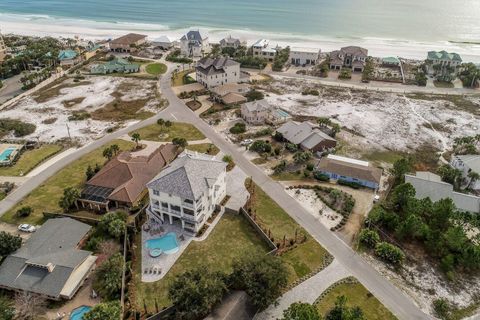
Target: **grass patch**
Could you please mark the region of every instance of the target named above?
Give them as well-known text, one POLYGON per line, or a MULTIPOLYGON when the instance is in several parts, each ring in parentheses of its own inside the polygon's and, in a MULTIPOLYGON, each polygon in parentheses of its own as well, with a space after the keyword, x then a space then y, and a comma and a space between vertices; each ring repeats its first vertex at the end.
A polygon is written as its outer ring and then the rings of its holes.
POLYGON ((60 95, 60 91, 65 88, 70 88, 88 85, 92 83, 89 81, 71 82, 67 82, 62 78, 60 82, 54 82, 49 86, 38 91, 39 93, 32 97, 38 103, 42 103, 46 102, 51 99, 60 95), (62 83, 65 81, 66 83, 62 83))
POLYGON ((172 85, 173 87, 178 86, 180 86, 196 82, 193 78, 188 75, 190 73, 194 72, 193 68, 188 70, 186 70, 179 72, 178 72, 172 76, 172 85))
POLYGON ((0 167, 0 176, 16 176, 25 175, 33 169, 39 164, 48 158, 62 150, 64 148, 60 145, 52 144, 45 144, 38 148, 31 150, 27 150, 23 152, 20 156, 18 160, 13 166, 5 167, 0 167))
MULTIPOLYGON (((155 124, 147 126, 135 131, 139 133, 142 140, 155 141, 172 141, 172 139, 177 137, 181 138, 185 138, 190 141, 199 140, 205 139, 205 136, 194 126, 190 124, 186 123, 176 122, 172 122, 172 126, 168 127, 162 126, 155 124)), ((133 133, 132 131, 130 135, 133 133)))
POLYGON ((334 288, 316 305, 318 310, 322 316, 325 316, 327 312, 333 308, 337 297, 343 295, 347 298, 347 305, 350 307, 357 306, 361 308, 364 313, 365 319, 374 320, 393 320, 397 319, 388 309, 360 283, 346 283, 344 284, 339 284, 334 288))
POLYGON ((392 164, 397 160, 401 159, 403 156, 402 152, 390 151, 389 150, 385 151, 372 150, 371 152, 365 153, 362 155, 366 160, 379 163, 392 163, 392 164))
POLYGON ((454 88, 454 84, 450 82, 440 81, 434 81, 434 86, 438 88, 454 88))
POLYGON ((150 63, 152 64, 148 64, 145 68, 146 72, 153 75, 158 75, 163 74, 167 71, 167 67, 165 64, 161 63, 150 63))
POLYGON ((268 162, 268 160, 262 157, 257 157, 259 158, 254 158, 251 162, 256 165, 260 165, 264 164, 268 162))
POLYGON ((210 155, 217 155, 220 150, 214 144, 208 143, 205 143, 201 144, 189 145, 185 148, 191 151, 195 151, 200 153, 204 153, 210 155))
MULTIPOLYGON (((89 164, 94 167, 96 163, 102 164, 106 161, 102 154, 105 146, 91 152, 70 164, 56 173, 28 195, 1 218, 2 221, 15 224, 21 223, 26 223, 39 224, 43 222, 43 212, 57 212, 61 211, 58 203, 63 194, 63 190, 67 187, 81 188, 86 180, 85 172, 89 164), (32 207, 33 211, 31 215, 25 218, 17 218, 15 215, 16 211, 23 206, 28 206, 32 207)), ((128 150, 135 146, 133 142, 121 140, 114 140, 106 145, 116 144, 123 150, 128 150)))
POLYGON ((290 172, 286 171, 271 175, 271 178, 278 181, 294 181, 299 180, 310 181, 314 180, 310 177, 306 177, 303 173, 303 170, 300 170, 300 172, 294 171, 296 172, 290 172))
MULTIPOLYGON (((270 230, 275 242, 281 242, 285 236, 288 239, 294 239, 296 231, 299 237, 307 236, 307 241, 296 245, 282 254, 280 257, 286 264, 289 271, 289 283, 293 283, 296 280, 312 272, 323 264, 329 253, 316 241, 281 208, 258 186, 253 185, 254 191, 250 199, 249 206, 256 215, 257 222, 261 225, 270 230)), ((251 186, 247 189, 252 190, 251 186)))
POLYGON ((225 214, 205 241, 198 242, 192 241, 174 265, 162 280, 152 283, 143 283, 140 281, 141 273, 141 265, 139 257, 141 256, 141 244, 137 242, 135 273, 132 285, 134 289, 137 307, 142 311, 144 302, 150 312, 155 311, 155 298, 160 309, 171 304, 168 298, 168 287, 172 280, 178 275, 189 269, 195 268, 200 265, 204 265, 211 270, 216 270, 226 272, 231 272, 232 263, 234 259, 250 252, 269 252, 268 248, 264 242, 259 238, 253 229, 241 215, 225 214))

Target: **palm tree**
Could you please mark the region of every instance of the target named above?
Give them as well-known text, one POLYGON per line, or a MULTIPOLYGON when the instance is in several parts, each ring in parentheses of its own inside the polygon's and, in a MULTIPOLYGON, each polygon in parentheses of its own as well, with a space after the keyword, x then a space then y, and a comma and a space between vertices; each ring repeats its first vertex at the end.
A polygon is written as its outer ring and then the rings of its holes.
POLYGON ((110 147, 112 151, 115 156, 117 155, 120 149, 118 145, 116 144, 112 144, 114 145, 110 145, 112 146, 110 147))
POLYGON ((172 126, 172 122, 169 120, 168 119, 165 123, 165 126, 168 128, 172 126))
POLYGON ((331 124, 331 122, 329 118, 325 117, 321 117, 319 118, 318 118, 317 122, 320 126, 325 127, 331 124))
POLYGON ((139 144, 140 139, 141 141, 141 137, 140 134, 137 132, 136 132, 132 134, 131 140, 135 142, 136 144, 136 148, 138 148, 139 144))
POLYGON ((468 174, 468 176, 470 179, 468 186, 467 184, 467 189, 469 189, 473 183, 480 179, 480 174, 476 172, 472 171, 471 170, 468 174))
POLYGON ((111 160, 111 159, 113 155, 113 151, 111 147, 108 147, 103 150, 103 158, 104 156, 107 160, 111 160))

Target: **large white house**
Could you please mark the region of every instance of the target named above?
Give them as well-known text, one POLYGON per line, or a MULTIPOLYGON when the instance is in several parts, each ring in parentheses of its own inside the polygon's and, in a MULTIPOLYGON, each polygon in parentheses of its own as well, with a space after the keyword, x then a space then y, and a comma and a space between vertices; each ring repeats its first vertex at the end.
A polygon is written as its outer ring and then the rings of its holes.
POLYGON ((202 57, 204 53, 209 53, 211 48, 210 49, 209 41, 208 37, 203 37, 198 30, 196 31, 190 31, 180 39, 180 45, 181 53, 186 56, 191 57, 202 57))
POLYGON ((240 64, 237 62, 227 57, 209 58, 206 57, 199 60, 196 67, 196 78, 197 82, 203 85, 208 88, 210 88, 227 84, 237 84, 240 80, 240 64))
POLYGON ((294 47, 290 49, 290 55, 289 57, 291 64, 296 65, 314 65, 318 63, 320 56, 320 49, 310 48, 296 48, 294 47))
POLYGON ((252 45, 252 54, 255 56, 259 56, 271 62, 273 61, 276 55, 279 48, 277 47, 271 47, 268 39, 261 39, 257 41, 252 45))
POLYGON ((211 156, 188 152, 184 152, 147 185, 150 198, 150 203, 149 212, 157 219, 172 224, 175 222, 179 222, 184 230, 194 233, 198 232, 212 215, 216 206, 220 204, 223 199, 226 195, 226 163, 211 156))
POLYGON ((470 177, 468 176, 470 172, 475 172, 480 174, 480 155, 456 155, 452 157, 451 162, 452 167, 456 168, 462 172, 462 177, 469 182, 471 190, 480 191, 480 179, 471 181, 470 177))

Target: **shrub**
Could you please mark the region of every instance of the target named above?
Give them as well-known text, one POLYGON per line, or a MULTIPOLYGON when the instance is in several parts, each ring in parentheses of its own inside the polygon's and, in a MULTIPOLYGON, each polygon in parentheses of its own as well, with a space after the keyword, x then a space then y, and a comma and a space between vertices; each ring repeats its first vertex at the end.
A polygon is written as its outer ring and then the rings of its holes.
POLYGON ((272 70, 275 71, 282 71, 283 67, 288 60, 289 59, 290 49, 291 48, 287 47, 277 52, 277 54, 274 59, 272 66, 272 70))
POLYGON ((441 299, 437 299, 433 301, 433 308, 436 316, 437 316, 441 319, 449 319, 450 313, 450 309, 451 309, 450 305, 446 299, 442 298, 441 299))
POLYGON ((236 59, 236 61, 240 63, 242 68, 249 68, 264 69, 267 64, 267 62, 264 58, 252 56, 244 56, 236 59))
POLYGON ((378 242, 379 243, 380 242, 380 238, 378 234, 375 230, 367 229, 363 229, 360 233, 359 237, 359 241, 364 244, 371 248, 375 248, 378 242))
POLYGON ((193 62, 193 60, 189 58, 181 56, 181 51, 178 49, 176 49, 176 50, 167 55, 166 60, 172 62, 185 64, 189 64, 193 62))
POLYGON ((238 134, 246 132, 246 124, 242 122, 238 122, 240 123, 235 123, 233 127, 230 128, 230 133, 234 134, 238 134))
POLYGON ((389 243, 385 242, 381 242, 376 245, 375 250, 375 254, 383 260, 389 263, 397 265, 401 264, 404 260, 405 256, 402 250, 399 248, 389 243))
POLYGON ((245 96, 249 102, 250 101, 260 100, 264 99, 264 94, 261 92, 254 89, 251 90, 245 94, 245 96))
POLYGON ((7 118, 3 119, 0 119, 0 135, 8 133, 12 131, 15 137, 20 137, 25 136, 31 134, 36 131, 36 127, 34 124, 28 123, 23 122, 19 120, 15 120, 7 118))
POLYGON ((82 320, 96 320, 100 319, 105 320, 116 320, 120 318, 121 313, 121 309, 120 305, 118 301, 112 301, 110 302, 106 302, 95 305, 90 311, 83 315, 82 320))
POLYGON ((298 146, 295 144, 291 143, 287 143, 286 145, 286 149, 291 152, 296 152, 298 150, 298 146))
POLYGON ((2 231, 0 233, 0 258, 3 257, 7 256, 15 251, 20 248, 20 247, 22 243, 22 238, 19 236, 15 235, 2 231))
POLYGON ((257 140, 252 143, 249 149, 249 150, 254 151, 258 153, 270 153, 272 149, 271 144, 266 141, 261 140, 257 140))
POLYGON ((321 172, 315 172, 314 174, 314 178, 320 181, 328 181, 330 180, 329 176, 321 172))
POLYGON ((91 116, 88 112, 84 111, 74 111, 68 118, 69 121, 81 121, 90 118, 91 116))
POLYGON ((308 163, 306 167, 307 170, 309 171, 313 171, 314 167, 314 164, 310 163, 308 163))
POLYGON ((363 186, 358 183, 345 180, 341 179, 340 179, 336 182, 340 185, 348 186, 354 189, 359 189, 363 186))
POLYGON ((123 264, 123 259, 122 254, 116 253, 107 260, 100 265, 95 272, 95 280, 93 283, 94 289, 99 293, 101 297, 105 299, 110 300, 118 299, 120 296, 120 292, 122 284, 123 264))
POLYGON ((310 95, 319 96, 319 94, 320 94, 318 90, 314 89, 304 89, 306 90, 302 91, 302 95, 310 95))
POLYGON ((21 218, 28 217, 33 211, 33 209, 32 208, 28 206, 23 206, 25 207, 22 207, 16 211, 16 216, 21 218))
POLYGON ((351 69, 345 68, 343 68, 340 72, 338 76, 339 79, 351 79, 351 75, 352 73, 351 69))

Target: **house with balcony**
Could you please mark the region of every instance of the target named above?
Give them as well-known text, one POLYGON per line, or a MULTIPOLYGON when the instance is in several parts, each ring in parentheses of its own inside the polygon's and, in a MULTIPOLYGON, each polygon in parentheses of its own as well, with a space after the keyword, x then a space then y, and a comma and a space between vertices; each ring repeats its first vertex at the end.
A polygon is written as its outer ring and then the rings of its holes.
POLYGON ((147 36, 145 35, 133 33, 129 33, 129 34, 122 36, 111 41, 109 44, 110 51, 115 52, 122 52, 126 53, 135 52, 139 46, 143 46, 146 42, 147 36))
POLYGON ((332 51, 330 54, 330 69, 335 70, 340 70, 345 67, 350 68, 355 72, 363 72, 364 67, 368 56, 368 50, 357 46, 348 46, 340 49, 341 50, 332 51))
POLYGON ((237 62, 227 57, 221 57, 215 58, 210 58, 206 57, 199 60, 196 66, 196 78, 197 82, 203 85, 207 88, 211 88, 228 84, 237 84, 240 80, 241 75, 240 68, 240 63, 237 62))
POLYGON ((191 30, 186 34, 182 36, 180 40, 180 44, 181 54, 188 57, 202 57, 206 53, 210 53, 210 48, 209 41, 208 37, 203 37, 198 30, 191 30))
POLYGON ((289 59, 292 65, 301 66, 305 65, 306 66, 316 65, 318 62, 320 58, 320 54, 321 50, 320 49, 310 48, 303 48, 291 47, 290 52, 289 59))
POLYGON ((462 64, 462 59, 460 55, 456 53, 450 53, 443 50, 438 52, 436 51, 428 51, 426 62, 427 62, 427 70, 428 74, 437 76, 437 78, 441 78, 446 80, 455 77, 457 72, 458 67, 462 64))
POLYGON ((269 61, 269 62, 273 62, 273 61, 279 49, 278 45, 277 47, 272 47, 270 44, 269 40, 265 39, 259 39, 259 40, 255 42, 252 46, 252 52, 253 56, 258 56, 263 58, 269 61))
POLYGON ((154 219, 171 224, 178 223, 182 229, 195 234, 202 228, 226 195, 226 163, 212 156, 184 151, 181 155, 152 180, 147 184, 150 200, 148 212, 154 219))

